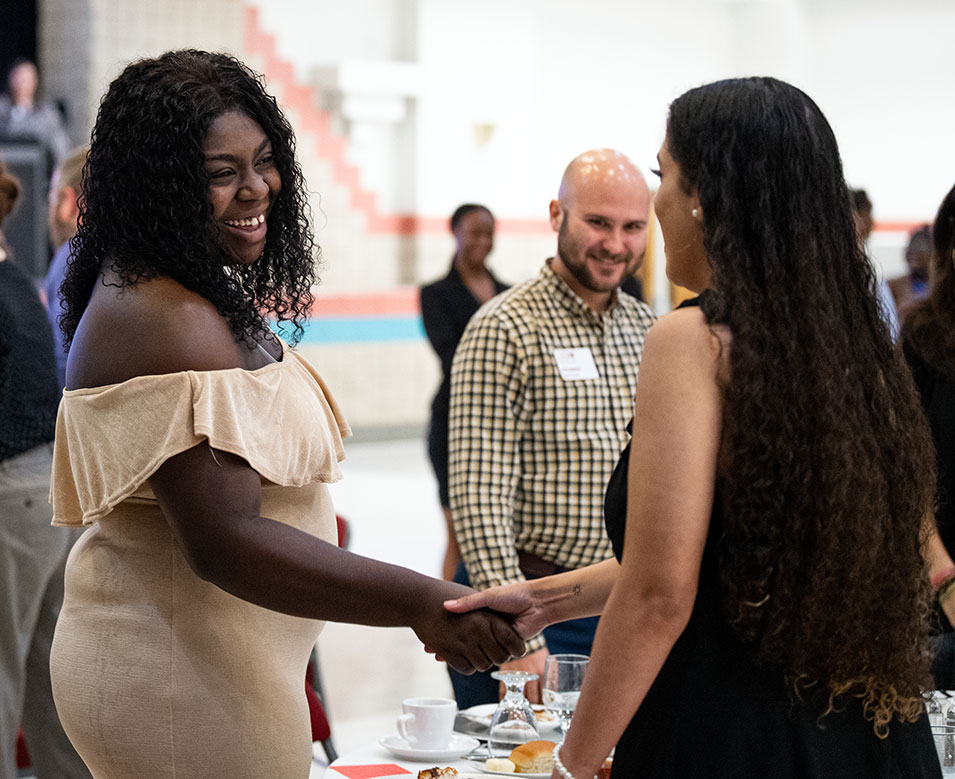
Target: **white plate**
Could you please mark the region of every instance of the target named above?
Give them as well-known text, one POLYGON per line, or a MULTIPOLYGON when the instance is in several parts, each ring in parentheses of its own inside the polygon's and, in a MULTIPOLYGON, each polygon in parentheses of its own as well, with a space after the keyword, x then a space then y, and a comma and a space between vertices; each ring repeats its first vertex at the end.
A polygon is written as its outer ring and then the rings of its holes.
POLYGON ((470 756, 465 759, 472 764, 484 774, 517 777, 521 779, 550 779, 551 773, 525 773, 517 774, 513 772, 505 772, 490 770, 485 767, 485 759, 474 756, 470 756))
POLYGON ((419 749, 411 745, 397 734, 380 739, 379 744, 394 755, 408 760, 425 762, 455 760, 464 756, 478 746, 480 742, 474 738, 458 734, 452 734, 451 740, 447 747, 442 749, 419 749))
MULTIPOLYGON (((488 727, 498 704, 489 703, 471 707, 460 712, 464 716, 473 721, 488 727)), ((538 720, 539 729, 541 733, 556 731, 559 727, 559 723, 556 717, 549 712, 541 705, 533 703, 532 707, 538 720)))

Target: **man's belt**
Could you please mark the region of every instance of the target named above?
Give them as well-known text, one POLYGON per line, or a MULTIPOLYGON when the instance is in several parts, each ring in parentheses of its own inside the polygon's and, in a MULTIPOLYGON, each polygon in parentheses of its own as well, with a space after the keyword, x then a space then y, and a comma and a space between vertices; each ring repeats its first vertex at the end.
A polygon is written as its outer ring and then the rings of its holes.
POLYGON ((518 550, 519 567, 527 579, 536 579, 567 571, 568 569, 526 551, 518 550))

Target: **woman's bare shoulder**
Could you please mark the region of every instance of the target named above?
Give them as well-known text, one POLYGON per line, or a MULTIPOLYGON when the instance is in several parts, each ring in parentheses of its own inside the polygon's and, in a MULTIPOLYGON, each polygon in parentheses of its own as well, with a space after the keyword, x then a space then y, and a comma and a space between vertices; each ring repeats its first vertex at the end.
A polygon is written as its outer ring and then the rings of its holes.
POLYGON ((68 361, 67 389, 120 383, 136 376, 164 374, 190 370, 213 370, 241 367, 240 354, 227 322, 206 299, 168 278, 158 278, 120 286, 107 276, 99 280, 75 334, 68 361))
POLYGON ((656 320, 651 328, 648 340, 652 339, 659 348, 683 351, 689 349, 692 353, 705 360, 720 359, 725 356, 731 341, 729 330, 724 325, 712 325, 707 321, 700 307, 687 307, 673 310, 656 320))
POLYGON ((673 370, 689 372, 697 379, 714 379, 717 385, 724 388, 731 384, 731 366, 730 359, 732 343, 732 333, 726 325, 708 323, 700 307, 687 307, 672 311, 657 320, 651 328, 644 350, 645 360, 648 348, 653 352, 663 352, 667 363, 673 370))

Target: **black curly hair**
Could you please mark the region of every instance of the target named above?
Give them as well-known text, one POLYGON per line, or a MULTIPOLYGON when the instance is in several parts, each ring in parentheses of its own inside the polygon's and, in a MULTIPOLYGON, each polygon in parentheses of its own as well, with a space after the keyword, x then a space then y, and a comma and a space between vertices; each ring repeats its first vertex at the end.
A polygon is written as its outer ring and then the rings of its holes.
POLYGON ((878 309, 875 278, 856 236, 836 140, 820 109, 799 89, 769 77, 727 80, 692 89, 671 104, 667 130, 668 151, 679 165, 686 192, 697 192, 703 213, 703 243, 712 271, 711 290, 701 296, 701 306, 711 325, 725 325, 731 334, 724 442, 729 465, 719 484, 724 520, 720 567, 724 607, 732 627, 765 663, 780 668, 796 695, 821 695, 827 712, 859 698, 878 735, 884 736, 893 717, 913 722, 923 710, 922 691, 930 686, 928 636, 931 597, 922 555, 923 519, 933 514, 934 462, 931 439, 911 377, 878 309))
POLYGON ((169 277, 207 299, 227 321, 236 339, 252 346, 267 327, 265 316, 292 323, 292 343, 299 341, 312 299, 318 248, 313 239, 305 182, 295 156, 294 132, 273 97, 266 93, 260 77, 231 55, 182 49, 130 64, 111 84, 100 105, 84 172, 78 232, 72 241, 73 255, 63 287, 64 311, 60 324, 69 345, 101 270, 111 268, 122 286, 157 277, 169 277), (269 214, 266 243, 262 258, 249 266, 230 265, 217 241, 204 166, 203 143, 212 121, 229 111, 240 111, 259 123, 270 142, 282 185, 269 214))

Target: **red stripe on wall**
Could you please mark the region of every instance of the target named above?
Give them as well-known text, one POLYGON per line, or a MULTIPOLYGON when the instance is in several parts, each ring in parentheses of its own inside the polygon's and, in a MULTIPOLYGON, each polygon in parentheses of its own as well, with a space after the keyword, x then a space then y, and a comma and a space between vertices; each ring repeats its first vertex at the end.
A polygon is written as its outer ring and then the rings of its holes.
POLYGON ((416 315, 420 313, 418 287, 406 286, 383 292, 347 295, 316 296, 310 315, 313 318, 377 316, 393 316, 416 315))
POLYGON ((879 221, 874 223, 874 231, 879 232, 901 232, 910 233, 926 224, 925 222, 917 222, 899 221, 895 222, 885 221, 879 221))

